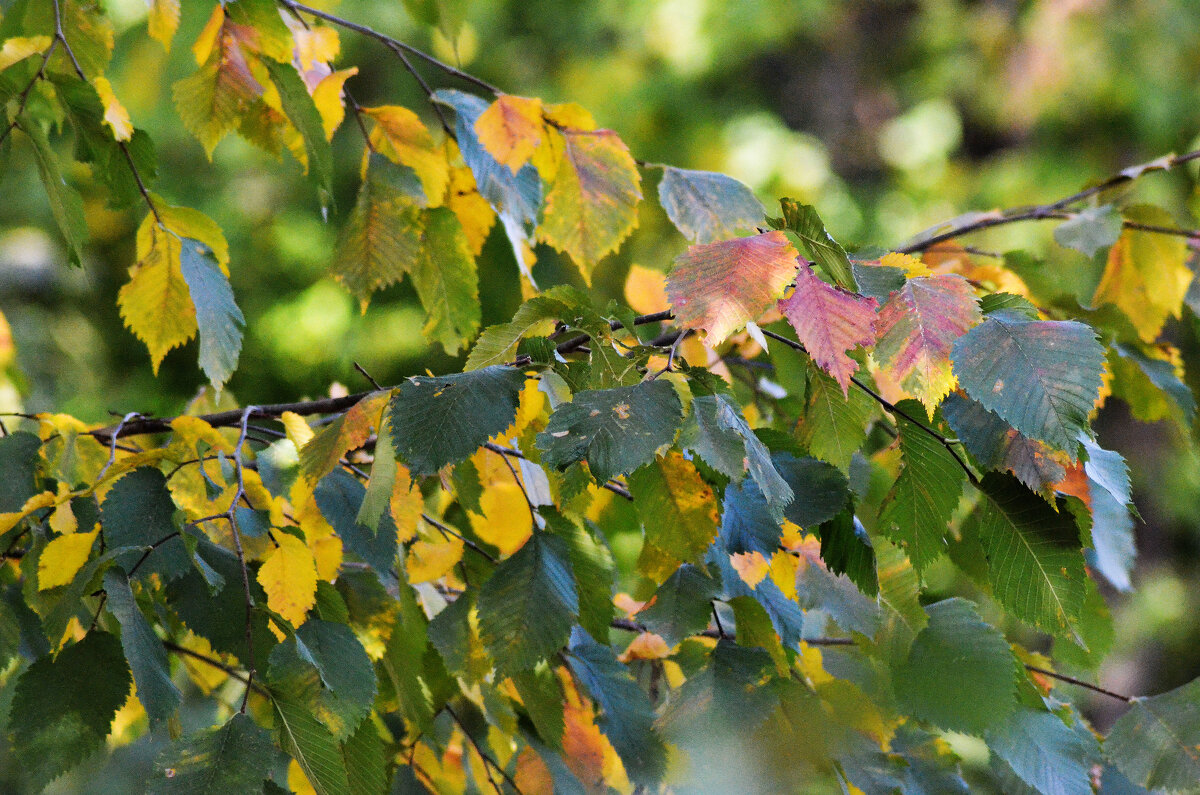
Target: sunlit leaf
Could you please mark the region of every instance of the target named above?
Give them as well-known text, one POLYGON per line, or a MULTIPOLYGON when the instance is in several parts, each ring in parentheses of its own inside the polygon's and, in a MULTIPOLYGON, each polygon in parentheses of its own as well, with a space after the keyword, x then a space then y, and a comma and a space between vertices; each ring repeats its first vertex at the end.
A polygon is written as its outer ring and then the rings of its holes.
POLYGON ((99 531, 91 531, 59 536, 49 542, 43 550, 38 560, 38 590, 46 590, 71 583, 87 561, 99 531))
POLYGON ((515 175, 529 160, 545 137, 545 124, 542 118, 542 104, 540 100, 504 94, 498 97, 475 121, 475 131, 480 142, 497 161, 507 166, 515 175))
MULTIPOLYGON (((664 553, 678 562, 698 563, 717 532, 718 507, 711 487, 703 481, 695 467, 678 453, 672 452, 649 463, 630 474, 628 479, 635 506, 645 529, 645 544, 658 553, 664 553)), ((644 553, 639 568, 646 569, 651 557, 644 553)))
POLYGON ((382 106, 362 109, 364 115, 375 121, 370 140, 379 153, 394 163, 406 166, 414 171, 419 177, 426 203, 430 206, 437 206, 444 195, 449 177, 449 167, 444 149, 436 143, 431 132, 414 112, 402 106, 382 106))
POLYGON ((148 16, 148 31, 150 36, 162 43, 163 47, 169 52, 171 43, 178 28, 180 19, 180 0, 152 0, 148 16))
POLYGON ((304 624, 308 611, 316 604, 317 571, 313 553, 302 540, 288 533, 280 532, 274 535, 277 546, 267 555, 256 576, 266 592, 269 607, 296 626, 304 624))
POLYGON ((797 202, 791 199, 784 198, 780 200, 783 215, 781 228, 785 228, 795 233, 800 239, 810 259, 821 267, 837 286, 852 291, 857 289, 850 262, 843 248, 830 236, 816 210, 813 206, 797 202))

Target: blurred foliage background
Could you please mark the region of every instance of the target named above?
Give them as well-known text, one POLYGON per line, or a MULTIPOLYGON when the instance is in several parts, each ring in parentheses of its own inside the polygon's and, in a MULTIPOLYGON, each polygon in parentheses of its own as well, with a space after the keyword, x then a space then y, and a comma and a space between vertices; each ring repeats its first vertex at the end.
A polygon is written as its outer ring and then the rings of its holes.
MULTIPOLYGON (((1049 202, 1131 164, 1195 147, 1200 124, 1200 18, 1190 0, 817 0, 459 1, 465 23, 453 41, 420 23, 412 13, 431 0, 341 0, 336 12, 405 40, 517 94, 580 103, 621 135, 641 160, 727 172, 753 187, 770 211, 782 195, 816 204, 832 234, 848 247, 895 246, 927 227, 969 211, 1049 202)), ((313 190, 292 159, 280 163, 233 135, 218 147, 211 162, 178 122, 170 86, 196 68, 189 47, 210 13, 212 3, 184 0, 181 31, 170 54, 144 34, 146 6, 142 0, 104 0, 119 28, 111 81, 137 126, 152 134, 162 166, 152 188, 172 203, 197 207, 219 222, 231 243, 233 285, 248 324, 242 359, 224 400, 262 403, 320 396, 336 381, 355 392, 367 386, 351 365, 357 361, 383 384, 426 369, 447 373, 460 365, 421 338, 422 314, 407 284, 378 295, 365 313, 326 273, 344 214, 353 204, 364 141, 349 118, 335 137, 337 211, 323 221, 313 190)), ((0 393, 0 410, 65 411, 90 421, 103 421, 109 412, 177 413, 202 384, 194 343, 169 355, 156 379, 143 346, 122 326, 114 300, 133 258, 133 234, 142 211, 112 212, 85 171, 70 175, 84 193, 93 244, 85 269, 69 271, 26 142, 18 140, 0 172, 0 309, 11 325, 18 390, 0 393)), ((1132 594, 1104 593, 1118 621, 1115 647, 1099 678, 1107 687, 1136 695, 1160 692, 1200 675, 1200 463, 1191 428, 1136 423, 1119 400, 1111 400, 1097 423, 1101 443, 1129 459, 1143 521, 1138 527, 1140 558, 1132 594)), ((403 104, 437 125, 418 86, 391 54, 374 42, 343 32, 341 65, 361 68, 347 86, 361 105, 403 104)), ((1099 277, 1099 266, 1052 243, 1049 224, 1010 225, 969 240, 987 251, 1027 250, 1043 259, 1042 276, 1066 284, 1086 303, 1099 277)), ((618 297, 631 264, 666 270, 685 244, 654 202, 644 203, 639 233, 597 272, 599 291, 618 297)), ((521 299, 516 267, 503 232, 495 228, 480 261, 484 324, 507 320, 521 299)), ((1182 170, 1138 181, 1135 198, 1168 206, 1182 226, 1195 227, 1195 174, 1182 170)), ((579 278, 552 250, 540 246, 534 274, 543 286, 579 278)), ((1190 310, 1166 334, 1197 362, 1200 320, 1190 310)), ((1107 728, 1120 704, 1079 693, 1100 729, 1107 728)), ((434 86, 462 87, 427 69, 434 86)), ((642 192, 652 196, 658 174, 648 172, 642 192)))

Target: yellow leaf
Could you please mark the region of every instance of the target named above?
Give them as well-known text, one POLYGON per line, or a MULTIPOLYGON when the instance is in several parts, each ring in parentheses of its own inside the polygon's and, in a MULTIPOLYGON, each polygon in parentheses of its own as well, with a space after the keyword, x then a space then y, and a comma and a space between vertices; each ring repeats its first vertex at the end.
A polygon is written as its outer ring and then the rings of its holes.
POLYGON ((324 77, 311 92, 314 103, 321 116, 327 139, 332 140, 333 135, 344 119, 345 109, 343 98, 343 87, 346 80, 359 72, 357 66, 334 72, 324 77))
POLYGON ((283 413, 280 418, 288 438, 298 450, 303 448, 315 435, 313 430, 301 416, 293 412, 288 411, 283 413))
POLYGON ((777 585, 788 599, 794 600, 796 596, 796 577, 800 561, 793 555, 781 551, 775 553, 771 559, 769 573, 773 582, 777 585))
POLYGON ((150 0, 150 7, 148 17, 148 30, 150 37, 160 42, 168 52, 179 25, 180 17, 180 0, 150 0))
POLYGON ((5 40, 0 51, 0 70, 6 69, 10 66, 32 55, 43 53, 53 40, 51 36, 39 35, 28 37, 15 37, 5 40))
POLYGON ((171 421, 170 426, 179 439, 187 445, 194 447, 198 442, 203 442, 216 450, 231 454, 235 451, 234 445, 222 433, 200 417, 190 416, 179 416, 171 421))
POLYGON ((472 512, 468 514, 472 528, 481 539, 497 548, 503 555, 510 555, 522 547, 532 534, 532 518, 523 493, 509 475, 509 480, 495 484, 485 489, 480 497, 481 516, 472 512))
POLYGON ((889 252, 882 257, 879 262, 879 266, 904 269, 906 277, 912 278, 931 275, 931 271, 926 264, 912 255, 896 252, 889 252))
POLYGON ((305 537, 306 542, 316 562, 318 577, 323 580, 332 581, 336 578, 343 559, 344 549, 342 542, 320 512, 314 500, 304 478, 297 478, 292 490, 293 503, 297 520, 305 537))
POLYGON ((303 624, 310 609, 315 605, 318 574, 315 560, 312 552, 301 539, 286 533, 281 532, 273 534, 279 545, 267 556, 258 573, 257 578, 267 595, 268 606, 295 626, 303 624))
POLYGON ((319 65, 331 62, 337 57, 340 51, 340 45, 339 34, 335 28, 328 26, 319 26, 308 28, 301 28, 293 30, 297 55, 303 71, 308 71, 319 65))
POLYGON ((462 166, 457 166, 449 170, 449 182, 446 203, 459 219, 471 248, 473 255, 478 256, 496 219, 495 213, 491 206, 478 191, 473 175, 469 168, 462 166))
MULTIPOLYGON (((1188 250, 1185 238, 1126 228, 1109 251, 1106 267, 1091 304, 1111 303, 1123 311, 1131 320, 1142 340, 1149 343, 1157 339, 1167 318, 1180 316, 1184 298, 1194 275, 1187 265, 1188 250)), ((1141 206, 1125 209, 1125 215, 1135 222, 1173 228, 1176 224, 1170 214, 1158 208, 1141 206)))
POLYGON ((420 489, 413 483, 408 468, 397 461, 396 468, 396 475, 389 503, 392 518, 397 528, 397 542, 403 544, 415 537, 424 506, 424 499, 420 489))
POLYGON ((205 26, 193 44, 192 49, 197 65, 204 65, 208 60, 224 25, 225 17, 223 4, 216 4, 205 26))
POLYGON ((78 529, 78 522, 71 505, 70 500, 60 495, 61 502, 50 515, 48 522, 51 529, 58 535, 66 535, 75 533, 78 529))
POLYGON ((441 206, 449 175, 449 165, 444 147, 438 145, 427 127, 413 111, 401 106, 381 106, 373 108, 364 108, 362 112, 376 122, 370 136, 371 143, 379 152, 392 161, 412 168, 421 180, 428 206, 441 206))
POLYGON ((43 591, 70 583, 87 561, 92 547, 99 531, 95 530, 87 533, 77 533, 58 537, 49 542, 42 552, 38 562, 38 590, 43 591))
POLYGON ((20 521, 30 514, 39 509, 55 505, 57 501, 57 497, 54 492, 45 491, 28 499, 19 511, 7 513, 0 513, 0 533, 4 533, 16 526, 20 521))
POLYGON ((633 660, 652 660, 663 659, 670 656, 670 649, 663 638, 659 635, 649 632, 643 632, 631 642, 624 652, 619 657, 619 661, 627 663, 633 660))
POLYGON ((730 555, 730 563, 744 582, 754 589, 769 573, 770 563, 759 551, 753 551, 744 553, 734 553, 730 555))
POLYGON ((481 144, 498 162, 504 164, 515 174, 528 161, 545 137, 545 124, 542 117, 542 104, 540 99, 501 95, 477 118, 475 125, 475 131, 481 144))
MULTIPOLYGON (((230 678, 228 674, 220 668, 204 662, 197 658, 187 654, 178 655, 190 679, 204 695, 208 695, 230 678)), ((230 662, 230 655, 221 655, 213 650, 208 640, 189 631, 179 645, 205 657, 230 662)))
POLYGON ((172 349, 189 341, 197 330, 195 311, 180 265, 181 243, 179 238, 165 231, 148 215, 138 232, 137 241, 138 260, 130 270, 130 281, 119 290, 117 303, 124 323, 147 346, 155 375, 166 354, 172 349))
POLYGON ((661 271, 635 264, 631 267, 626 279, 624 290, 625 300, 634 311, 640 314, 650 314, 670 308, 666 293, 666 275, 661 271))
POLYGON ((594 131, 597 125, 591 113, 577 103, 569 102, 546 106, 544 115, 547 120, 557 126, 578 131, 594 131))
POLYGON ((229 246, 219 226, 205 214, 191 207, 170 205, 152 194, 155 209, 162 224, 177 235, 199 241, 211 249, 213 256, 221 266, 223 270, 228 276, 229 246))
POLYGON ((117 99, 107 78, 101 76, 94 79, 93 84, 104 108, 104 121, 109 127, 117 141, 128 141, 132 137, 133 129, 128 112, 117 99))
POLYGON ((316 791, 306 776, 298 762, 294 759, 290 759, 288 766, 287 777, 288 789, 298 795, 317 795, 316 791))
POLYGON ((518 791, 532 795, 554 795, 553 780, 549 770, 538 754, 531 748, 526 746, 518 757, 514 780, 518 791))
POLYGON ((451 570, 463 557, 464 543, 456 537, 450 537, 434 542, 422 539, 415 542, 409 547, 406 559, 406 567, 409 583, 414 585, 439 579, 451 570))

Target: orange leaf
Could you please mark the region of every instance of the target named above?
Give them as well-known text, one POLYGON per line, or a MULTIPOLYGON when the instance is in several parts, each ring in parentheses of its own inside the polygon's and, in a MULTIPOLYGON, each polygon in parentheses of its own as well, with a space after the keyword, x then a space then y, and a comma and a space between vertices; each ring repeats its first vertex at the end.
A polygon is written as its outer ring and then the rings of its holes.
POLYGON ((545 123, 542 118, 542 104, 540 100, 509 95, 501 95, 476 119, 475 130, 480 142, 497 161, 507 166, 515 175, 544 140, 545 123))
POLYGON ((749 237, 692 246, 675 260, 675 266, 667 277, 667 294, 679 324, 706 331, 708 345, 716 347, 732 333, 770 309, 796 274, 797 253, 782 232, 772 231, 749 237))
POLYGON ((734 553, 730 555, 730 562, 732 566, 738 573, 741 579, 753 589, 765 579, 770 569, 770 562, 758 551, 742 553, 734 553))
POLYGON ((436 143, 431 132, 414 112, 402 106, 382 106, 373 108, 364 108, 362 112, 377 123, 370 136, 371 143, 379 152, 392 161, 412 168, 421 180, 428 206, 440 206, 446 189, 449 172, 448 162, 444 148, 436 143))

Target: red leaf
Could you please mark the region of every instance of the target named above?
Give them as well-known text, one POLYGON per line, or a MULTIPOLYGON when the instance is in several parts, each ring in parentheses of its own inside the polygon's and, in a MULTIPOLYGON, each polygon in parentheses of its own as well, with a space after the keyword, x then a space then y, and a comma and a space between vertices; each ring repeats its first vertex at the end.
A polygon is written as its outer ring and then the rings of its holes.
POLYGON ((780 296, 795 275, 797 252, 782 232, 772 231, 750 237, 692 246, 675 260, 675 265, 667 278, 667 295, 679 323, 684 326, 705 330, 709 346, 716 346, 734 332, 763 314, 780 296))
POLYGON ((868 346, 875 342, 874 320, 878 303, 875 298, 861 296, 824 282, 816 276, 807 262, 801 259, 796 279, 796 288, 791 296, 779 301, 779 307, 816 363, 836 380, 846 395, 851 377, 858 368, 858 364, 846 352, 859 345, 868 346))

